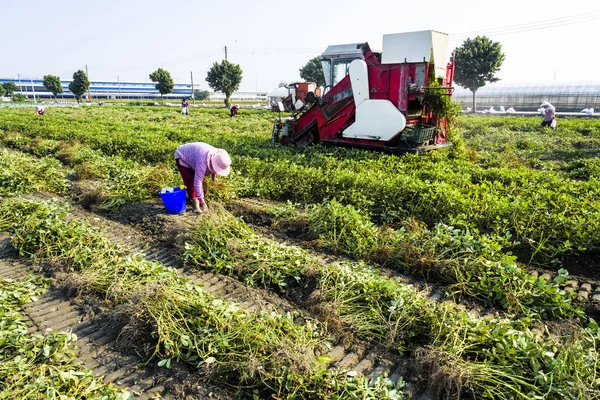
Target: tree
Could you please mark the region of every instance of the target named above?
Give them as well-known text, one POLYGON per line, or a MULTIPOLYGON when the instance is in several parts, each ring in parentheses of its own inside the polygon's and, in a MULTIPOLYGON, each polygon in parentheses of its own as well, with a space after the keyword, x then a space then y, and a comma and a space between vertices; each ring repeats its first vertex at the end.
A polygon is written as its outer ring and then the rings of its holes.
POLYGON ((211 88, 217 91, 219 91, 225 94, 225 105, 229 107, 230 103, 229 101, 232 93, 238 89, 242 79, 242 68, 237 64, 230 63, 228 60, 223 60, 219 65, 216 61, 208 72, 206 80, 211 88))
POLYGON ((5 90, 3 86, 4 85, 0 85, 0 97, 4 96, 5 92, 5 90))
POLYGON ((4 91, 8 96, 12 96, 12 95, 18 88, 16 84, 12 82, 6 82, 2 84, 2 86, 4 91))
POLYGON ((160 92, 162 98, 164 94, 172 93, 174 86, 174 82, 169 72, 161 68, 157 68, 159 69, 148 75, 152 82, 156 82, 155 88, 160 92))
POLYGON ((280 81, 279 85, 277 86, 280 87, 287 87, 288 83, 284 81, 280 81))
POLYGON ((321 57, 317 56, 307 62, 305 66, 304 66, 299 70, 301 78, 308 82, 315 82, 318 87, 324 86, 326 84, 321 62, 320 63, 320 58, 321 57))
POLYGON ((55 100, 57 95, 63 93, 63 90, 61 82, 59 77, 57 76, 49 75, 45 75, 43 78, 43 84, 46 89, 52 93, 53 93, 55 100))
POLYGON ((78 102, 82 101, 81 100, 81 96, 85 94, 89 90, 90 83, 87 76, 84 71, 78 69, 73 75, 73 79, 68 86, 69 90, 74 94, 78 102))
POLYGON ((209 98, 211 93, 207 90, 195 90, 194 93, 195 99, 198 100, 205 100, 209 98))
POLYGON ((468 38, 461 46, 454 49, 453 54, 455 65, 455 69, 454 80, 460 85, 472 91, 473 95, 473 111, 476 111, 476 91, 488 83, 500 81, 495 75, 499 70, 505 58, 500 42, 494 42, 484 36, 478 36, 474 39, 468 38))

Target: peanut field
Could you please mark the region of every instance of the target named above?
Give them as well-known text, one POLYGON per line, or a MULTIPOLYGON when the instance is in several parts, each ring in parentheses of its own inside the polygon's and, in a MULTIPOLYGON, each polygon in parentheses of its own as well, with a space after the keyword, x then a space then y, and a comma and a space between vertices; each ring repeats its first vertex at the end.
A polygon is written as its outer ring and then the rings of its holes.
POLYGON ((271 144, 273 112, 242 109, 234 119, 226 109, 191 109, 189 117, 163 107, 111 106, 103 107, 50 107, 42 118, 27 107, 0 110, 0 399, 491 399, 600 399, 599 350, 600 268, 600 119, 560 119, 557 130, 539 128, 540 117, 462 116, 450 132, 453 146, 421 155, 398 155, 318 145, 300 148, 271 144), (172 158, 179 144, 202 141, 227 150, 233 159, 231 175, 205 184, 209 212, 167 215, 157 192, 183 183, 172 158))

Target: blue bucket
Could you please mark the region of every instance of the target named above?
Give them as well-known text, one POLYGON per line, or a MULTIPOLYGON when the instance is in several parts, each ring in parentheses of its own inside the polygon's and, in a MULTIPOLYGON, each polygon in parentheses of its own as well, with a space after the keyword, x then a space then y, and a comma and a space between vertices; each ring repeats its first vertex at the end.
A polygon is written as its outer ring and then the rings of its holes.
POLYGON ((168 192, 164 193, 159 192, 161 198, 168 214, 176 214, 184 212, 186 209, 186 190, 175 187, 172 192, 168 192))

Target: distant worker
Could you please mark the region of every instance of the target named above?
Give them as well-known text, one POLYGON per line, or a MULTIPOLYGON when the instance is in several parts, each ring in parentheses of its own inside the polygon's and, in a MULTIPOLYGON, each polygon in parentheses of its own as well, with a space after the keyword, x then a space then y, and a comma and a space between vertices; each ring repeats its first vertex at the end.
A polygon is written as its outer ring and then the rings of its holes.
POLYGON ((203 181, 205 176, 211 176, 214 182, 217 176, 227 176, 230 171, 231 160, 229 154, 225 150, 216 148, 206 143, 198 142, 180 145, 175 152, 175 160, 176 164, 185 184, 189 198, 193 201, 194 212, 201 212, 208 209, 207 205, 204 198, 203 181))
POLYGON ((234 104, 236 105, 231 106, 230 111, 230 117, 232 117, 237 116, 239 107, 239 104, 234 104))
POLYGON ((541 124, 542 127, 550 127, 554 129, 556 128, 555 107, 551 104, 548 102, 544 101, 540 106, 541 111, 544 116, 544 120, 541 124))
POLYGON ((182 101, 181 105, 182 109, 182 115, 189 115, 189 103, 185 97, 182 101))
POLYGON ((36 112, 38 115, 42 115, 42 117, 45 113, 45 108, 42 106, 36 106, 36 112))

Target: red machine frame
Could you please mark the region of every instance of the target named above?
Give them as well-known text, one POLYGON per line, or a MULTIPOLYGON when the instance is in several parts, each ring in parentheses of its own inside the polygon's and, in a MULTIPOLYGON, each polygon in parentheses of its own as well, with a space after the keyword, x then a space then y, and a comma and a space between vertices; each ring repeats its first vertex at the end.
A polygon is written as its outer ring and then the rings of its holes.
POLYGON ((343 131, 354 122, 356 110, 351 83, 350 75, 346 75, 321 98, 315 97, 313 104, 305 106, 292 115, 292 119, 287 120, 280 118, 273 131, 274 140, 284 144, 295 144, 300 146, 317 142, 329 144, 377 149, 400 153, 425 151, 450 145, 447 139, 447 121, 432 114, 424 100, 427 92, 434 90, 441 95, 451 95, 454 70, 454 62, 447 64, 445 78, 437 80, 441 87, 418 86, 410 82, 416 82, 417 68, 422 68, 425 64, 425 80, 429 79, 429 69, 434 67, 429 62, 392 64, 381 64, 379 53, 373 53, 366 42, 361 48, 368 73, 369 99, 387 99, 405 116, 407 126, 421 126, 421 124, 435 127, 435 136, 426 143, 407 143, 403 138, 405 134, 400 134, 388 141, 349 138, 342 136, 343 131), (287 122, 287 132, 282 129, 287 122))

